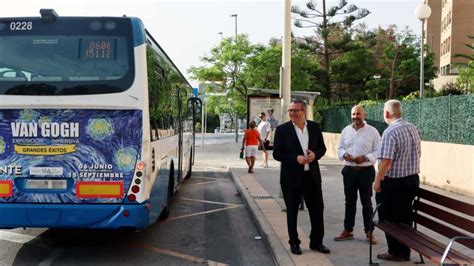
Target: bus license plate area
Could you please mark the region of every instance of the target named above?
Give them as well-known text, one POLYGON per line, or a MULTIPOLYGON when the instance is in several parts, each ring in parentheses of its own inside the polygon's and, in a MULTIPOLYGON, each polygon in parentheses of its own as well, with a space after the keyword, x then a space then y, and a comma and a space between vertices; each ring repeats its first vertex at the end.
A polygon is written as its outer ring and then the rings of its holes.
POLYGON ((43 179, 39 180, 35 179, 27 179, 29 180, 25 180, 25 188, 28 189, 50 189, 54 190, 59 189, 67 189, 67 181, 65 180, 51 179, 43 179))

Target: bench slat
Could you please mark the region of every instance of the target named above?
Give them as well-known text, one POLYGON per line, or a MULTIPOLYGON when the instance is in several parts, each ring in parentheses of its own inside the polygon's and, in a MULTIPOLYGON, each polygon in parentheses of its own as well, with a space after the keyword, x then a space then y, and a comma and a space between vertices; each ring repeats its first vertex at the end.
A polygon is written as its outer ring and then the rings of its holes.
MULTIPOLYGON (((412 229, 414 235, 418 238, 422 239, 422 241, 429 241, 431 245, 435 245, 439 248, 440 254, 439 259, 440 261, 442 256, 442 255, 447 246, 447 244, 446 243, 442 243, 419 231, 414 229, 412 229)), ((451 248, 448 254, 447 259, 454 261, 459 264, 465 264, 467 260, 470 264, 474 263, 474 259, 452 248, 451 248)), ((448 263, 450 262, 445 262, 448 263)))
POLYGON ((457 211, 472 216, 474 216, 474 204, 470 204, 465 202, 450 198, 422 188, 418 188, 418 196, 432 202, 440 205, 457 211))
MULTIPOLYGON (((414 250, 422 254, 427 258, 436 263, 439 263, 445 248, 445 245, 434 239, 404 224, 391 223, 387 222, 382 222, 380 223, 376 223, 376 226, 398 240, 402 243, 408 246, 414 250)), ((470 264, 474 262, 473 259, 458 252, 452 249, 448 255, 446 263, 465 264, 467 261, 470 264)))
MULTIPOLYGON (((414 230, 409 227, 405 225, 393 223, 381 223, 379 227, 384 231, 395 238, 399 241, 417 252, 421 254, 428 259, 436 263, 439 263, 442 257, 443 249, 437 241, 432 239, 416 237, 414 234, 414 230)), ((452 260, 454 259, 450 255, 448 263, 455 263, 456 260, 452 260)))
POLYGON ((415 208, 417 211, 425 213, 438 219, 455 226, 463 229, 469 232, 474 233, 474 221, 465 218, 438 208, 420 201, 415 201, 415 208))
MULTIPOLYGON (((462 233, 429 218, 416 212, 415 217, 415 222, 428 228, 429 229, 438 233, 445 236, 450 239, 457 236, 467 236, 466 234, 462 233)), ((464 240, 459 240, 458 242, 469 248, 474 249, 474 241, 464 240)))

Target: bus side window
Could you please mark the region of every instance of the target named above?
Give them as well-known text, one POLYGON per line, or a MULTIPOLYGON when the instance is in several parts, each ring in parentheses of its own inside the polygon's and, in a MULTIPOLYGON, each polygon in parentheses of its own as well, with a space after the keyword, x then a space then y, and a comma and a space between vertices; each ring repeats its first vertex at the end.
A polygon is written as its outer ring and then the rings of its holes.
POLYGON ((151 135, 151 140, 154 141, 159 139, 158 128, 158 123, 156 121, 152 121, 150 125, 151 135))
POLYGON ((155 52, 149 44, 147 46, 147 68, 148 86, 149 108, 150 137, 152 141, 160 139, 164 137, 161 133, 162 125, 162 121, 163 109, 160 103, 160 92, 164 83, 163 73, 157 70, 158 69, 156 56, 157 56, 155 52))

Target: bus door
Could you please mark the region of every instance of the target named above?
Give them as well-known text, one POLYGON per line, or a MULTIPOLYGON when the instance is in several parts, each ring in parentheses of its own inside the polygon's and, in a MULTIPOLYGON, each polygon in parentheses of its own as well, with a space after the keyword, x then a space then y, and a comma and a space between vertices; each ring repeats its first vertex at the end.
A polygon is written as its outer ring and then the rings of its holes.
POLYGON ((183 169, 183 122, 184 124, 183 118, 182 105, 182 101, 181 96, 182 98, 182 93, 180 88, 178 88, 177 93, 178 119, 178 123, 177 127, 178 133, 178 184, 180 182, 183 177, 182 171, 183 169))
MULTIPOLYGON (((188 114, 192 115, 192 148, 194 154, 195 153, 195 146, 196 142, 195 141, 195 137, 197 118, 198 114, 200 114, 202 107, 202 102, 200 98, 196 97, 192 97, 187 100, 188 114)), ((194 164, 194 155, 193 153, 192 155, 192 164, 194 164)))

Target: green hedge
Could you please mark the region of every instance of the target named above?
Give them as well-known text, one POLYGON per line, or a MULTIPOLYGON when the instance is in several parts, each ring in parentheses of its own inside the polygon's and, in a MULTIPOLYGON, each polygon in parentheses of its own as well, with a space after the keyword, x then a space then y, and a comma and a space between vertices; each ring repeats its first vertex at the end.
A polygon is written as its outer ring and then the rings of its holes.
MULTIPOLYGON (((427 98, 420 100, 403 101, 402 104, 404 118, 413 123, 419 128, 422 133, 422 139, 428 141, 453 143, 474 145, 474 120, 473 116, 474 112, 474 95, 462 95, 431 98, 427 98)), ((340 133, 345 126, 351 123, 351 118, 350 114, 351 106, 340 107, 327 109, 322 111, 323 121, 323 131, 335 133, 340 133)), ((381 134, 387 126, 383 119, 383 103, 374 106, 366 107, 366 121, 377 128, 381 134)))

